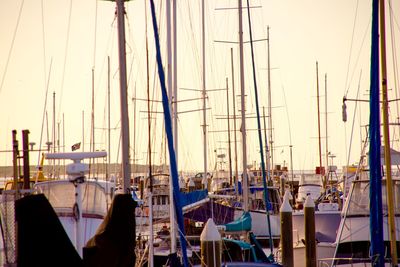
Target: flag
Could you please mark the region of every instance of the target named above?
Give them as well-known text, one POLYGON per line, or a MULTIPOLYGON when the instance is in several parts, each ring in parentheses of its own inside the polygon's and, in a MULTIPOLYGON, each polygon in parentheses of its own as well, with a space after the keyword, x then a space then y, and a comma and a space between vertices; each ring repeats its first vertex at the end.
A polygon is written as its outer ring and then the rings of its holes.
POLYGON ((81 142, 77 143, 73 145, 72 144, 71 150, 72 148, 72 151, 78 150, 80 147, 81 143, 79 143, 81 142))

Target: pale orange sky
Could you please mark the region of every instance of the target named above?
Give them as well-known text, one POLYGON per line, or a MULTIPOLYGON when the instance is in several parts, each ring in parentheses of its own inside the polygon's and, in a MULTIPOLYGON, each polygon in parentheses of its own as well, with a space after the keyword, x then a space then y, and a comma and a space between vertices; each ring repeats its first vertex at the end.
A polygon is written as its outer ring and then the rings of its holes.
MULTIPOLYGON (((114 3, 106 1, 25 0, 7 70, 6 66, 22 1, 2 0, 0 4, 0 93, 0 150, 11 150, 11 129, 17 129, 20 142, 22 129, 30 129, 30 141, 39 144, 47 80, 50 80, 47 104, 50 138, 52 121, 52 93, 56 92, 57 123, 61 125, 64 114, 66 152, 75 143, 82 141, 82 111, 85 118, 85 151, 89 148, 92 67, 95 73, 95 101, 96 149, 107 149, 106 131, 99 128, 107 127, 106 93, 107 77, 106 57, 111 56, 112 95, 111 100, 112 127, 119 127, 119 98, 114 3), (71 18, 67 49, 68 23, 69 13, 71 18)), ((368 99, 371 1, 340 0, 328 1, 269 0, 265 1, 251 1, 252 6, 263 6, 252 10, 253 39, 266 38, 266 28, 270 25, 271 67, 274 143, 277 147, 274 155, 276 164, 289 164, 289 137, 287 113, 290 121, 294 170, 313 169, 318 163, 315 61, 319 62, 320 99, 322 136, 325 136, 324 73, 328 74, 328 123, 329 151, 336 156, 333 163, 340 167, 346 164, 346 141, 348 150, 355 103, 347 103, 348 121, 345 127, 341 119, 342 97, 348 89, 348 98, 355 98, 361 70, 360 98, 368 99)), ((238 45, 214 43, 215 40, 237 41, 237 10, 215 10, 220 7, 235 7, 238 1, 219 1, 206 1, 206 64, 207 72, 206 84, 208 89, 224 88, 226 76, 231 87, 230 47, 234 47, 235 76, 235 90, 238 95, 238 45)), ((178 88, 201 88, 201 66, 200 1, 181 1, 178 5, 178 88)), ((144 0, 127 1, 127 51, 129 78, 129 97, 146 98, 146 78, 144 18, 144 0)), ((179 115, 179 170, 201 170, 203 165, 202 148, 201 112, 179 115)), ((130 130, 136 141, 136 157, 143 165, 147 144, 146 107, 144 102, 138 101, 135 129, 133 101, 129 101, 130 130)), ((226 114, 225 92, 208 92, 208 131, 226 130, 226 121, 216 119, 216 115, 226 114)), ((267 71, 266 42, 255 43, 255 49, 260 106, 267 106, 267 71)), ((360 104, 364 108, 356 116, 350 163, 358 162, 360 151, 360 139, 365 137, 365 131, 359 127, 368 123, 368 104, 360 104)), ((245 45, 245 62, 247 101, 247 112, 254 113, 255 109, 249 45, 245 45)), ((153 31, 149 23, 150 67, 150 85, 155 99, 160 99, 159 82, 156 76, 153 31)), ((156 114, 157 120, 153 121, 154 162, 158 164, 164 159, 160 151, 162 144, 162 117, 156 114)), ((213 170, 215 163, 214 149, 226 146, 226 133, 209 133, 209 154, 208 168, 213 170)), ((259 162, 257 135, 253 130, 248 135, 248 163, 259 162)), ((160 21, 161 43, 164 55, 166 50, 165 25, 165 1, 156 1, 160 21)), ((393 5, 393 32, 399 37, 399 2, 391 1, 393 5)), ((116 160, 120 132, 112 129, 111 160, 116 160)), ((391 42, 389 38, 388 47, 389 88, 394 88, 391 42)), ((201 101, 180 103, 179 110, 201 109, 201 101)), ((201 94, 191 91, 179 90, 179 99, 199 98, 201 94)), ((11 165, 11 154, 0 154, 0 165, 11 165)), ((249 40, 246 10, 244 14, 244 40, 249 40)), ((247 121, 247 128, 256 129, 255 119, 247 121)), ((390 112, 393 120, 398 116, 394 103, 390 112)), ((390 38, 389 15, 387 11, 387 31, 390 38)), ((43 137, 43 145, 47 140, 46 122, 43 137)), ((31 155, 31 163, 36 165, 37 155, 31 155)), ((154 104, 154 110, 162 111, 161 104, 154 104)), ((325 139, 321 150, 325 153, 325 139)), ((397 97, 392 89, 391 98, 397 97)), ((391 129, 393 135, 399 133, 391 129)))

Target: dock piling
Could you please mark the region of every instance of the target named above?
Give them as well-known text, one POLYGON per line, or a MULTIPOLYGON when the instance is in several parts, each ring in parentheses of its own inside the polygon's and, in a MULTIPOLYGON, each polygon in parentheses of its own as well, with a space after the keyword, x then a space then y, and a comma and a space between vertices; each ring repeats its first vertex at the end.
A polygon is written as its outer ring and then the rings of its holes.
POLYGON ((280 243, 282 255, 282 265, 286 267, 294 267, 293 240, 292 216, 293 210, 289 202, 291 195, 289 190, 286 190, 284 195, 283 202, 280 209, 281 227, 281 234, 280 243))
POLYGON ((315 206, 314 202, 310 196, 308 195, 305 202, 304 207, 305 230, 305 239, 306 261, 306 267, 316 267, 316 249, 315 226, 315 206))

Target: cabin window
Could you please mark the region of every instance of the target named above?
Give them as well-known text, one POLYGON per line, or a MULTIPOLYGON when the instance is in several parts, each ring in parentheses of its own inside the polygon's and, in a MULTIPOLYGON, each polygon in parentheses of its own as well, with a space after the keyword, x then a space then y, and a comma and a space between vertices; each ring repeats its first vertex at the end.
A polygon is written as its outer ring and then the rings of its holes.
POLYGON ((167 204, 167 196, 162 196, 161 201, 163 202, 160 204, 165 205, 167 204))

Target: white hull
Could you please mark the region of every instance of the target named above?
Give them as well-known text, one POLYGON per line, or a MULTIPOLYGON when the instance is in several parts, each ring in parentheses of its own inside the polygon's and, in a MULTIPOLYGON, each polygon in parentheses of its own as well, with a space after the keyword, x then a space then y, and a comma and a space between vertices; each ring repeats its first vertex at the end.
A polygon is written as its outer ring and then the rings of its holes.
MULTIPOLYGON (((80 232, 79 235, 82 239, 83 244, 86 244, 87 241, 94 236, 97 230, 97 229, 102 222, 104 218, 86 218, 84 217, 82 222, 83 228, 80 232)), ((75 246, 77 242, 76 237, 76 224, 75 219, 71 216, 66 217, 62 216, 59 216, 59 219, 63 226, 68 236, 75 246)))
MULTIPOLYGON (((252 231, 256 237, 268 237, 269 235, 267 219, 266 212, 264 211, 250 211, 250 215, 252 219, 252 231)), ((271 229, 271 234, 273 238, 280 238, 280 215, 278 214, 273 214, 275 215, 270 215, 271 229)), ((241 210, 235 210, 234 217, 235 220, 239 218, 243 213, 243 211, 241 210)))
MULTIPOLYGON (((316 247, 317 265, 318 266, 331 266, 332 260, 331 260, 333 256, 335 251, 336 245, 332 243, 318 243, 316 247)), ((306 257, 305 247, 303 244, 299 244, 296 246, 294 246, 294 259, 295 267, 303 267, 307 266, 305 261, 306 257)))

